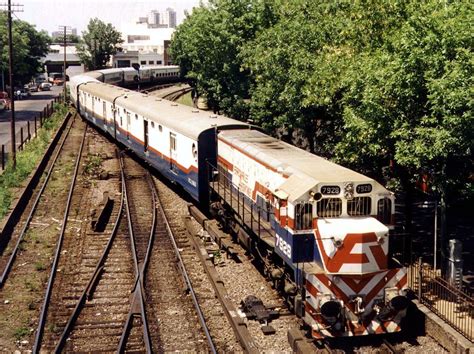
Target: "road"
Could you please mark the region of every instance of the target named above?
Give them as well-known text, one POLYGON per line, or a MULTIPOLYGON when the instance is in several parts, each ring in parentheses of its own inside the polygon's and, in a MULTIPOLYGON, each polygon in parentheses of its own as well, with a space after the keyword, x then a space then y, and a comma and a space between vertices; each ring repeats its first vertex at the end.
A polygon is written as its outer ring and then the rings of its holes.
MULTIPOLYGON (((16 144, 19 145, 20 141, 20 128, 23 127, 24 132, 24 136, 26 139, 27 131, 27 121, 34 121, 35 116, 38 117, 43 108, 62 92, 63 88, 62 86, 53 86, 51 91, 47 91, 33 92, 31 96, 27 99, 15 100, 15 113, 16 144)), ((10 114, 11 110, 0 111, 0 146, 4 143, 6 151, 11 151, 11 145, 10 114)), ((34 132, 34 123, 30 123, 31 132, 34 132)))

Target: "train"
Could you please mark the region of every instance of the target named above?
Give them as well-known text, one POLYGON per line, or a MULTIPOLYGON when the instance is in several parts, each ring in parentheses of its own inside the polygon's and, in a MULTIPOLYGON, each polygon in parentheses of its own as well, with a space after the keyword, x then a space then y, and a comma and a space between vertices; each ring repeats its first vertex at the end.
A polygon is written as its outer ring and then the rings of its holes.
POLYGON ((284 296, 289 306, 304 323, 309 335, 316 340, 400 332, 409 304, 407 293, 407 271, 392 255, 390 248, 390 234, 394 227, 395 195, 373 179, 265 134, 259 127, 218 114, 212 113, 113 85, 114 80, 108 80, 104 72, 72 77, 69 83, 72 101, 80 115, 108 135, 116 142, 124 146, 190 195, 205 212, 218 218, 235 239, 259 258, 265 275, 284 296), (96 80, 99 75, 106 80, 96 80))
POLYGON ((120 68, 112 68, 93 71, 86 73, 86 76, 94 78, 101 82, 107 83, 113 85, 124 87, 137 85, 138 83, 143 84, 164 83, 177 82, 180 78, 180 73, 179 66, 170 65, 166 66, 160 65, 151 65, 149 66, 143 66, 136 70, 132 67, 120 68))

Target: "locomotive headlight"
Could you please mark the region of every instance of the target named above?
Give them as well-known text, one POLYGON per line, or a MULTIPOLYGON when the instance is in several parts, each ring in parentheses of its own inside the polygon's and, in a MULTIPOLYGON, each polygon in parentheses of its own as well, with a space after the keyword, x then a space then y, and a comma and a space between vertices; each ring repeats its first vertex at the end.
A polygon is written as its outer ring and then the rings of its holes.
POLYGON ((392 299, 399 295, 399 289, 396 287, 392 287, 388 288, 385 288, 384 291, 384 301, 385 303, 389 303, 392 299))
POLYGON ((333 298, 332 294, 319 294, 317 297, 319 311, 321 315, 328 324, 332 326, 336 324, 340 320, 341 314, 342 306, 340 301, 333 298))
POLYGON ((349 200, 353 199, 354 195, 354 187, 353 183, 348 183, 344 185, 344 198, 348 200, 349 200))
POLYGON ((400 311, 404 310, 408 307, 409 303, 409 301, 405 295, 404 292, 400 292, 400 290, 396 287, 393 287, 389 288, 385 288, 384 293, 384 300, 387 305, 393 310, 400 311))
POLYGON ((333 237, 332 239, 333 243, 336 248, 341 248, 343 245, 344 241, 341 239, 337 239, 333 237))

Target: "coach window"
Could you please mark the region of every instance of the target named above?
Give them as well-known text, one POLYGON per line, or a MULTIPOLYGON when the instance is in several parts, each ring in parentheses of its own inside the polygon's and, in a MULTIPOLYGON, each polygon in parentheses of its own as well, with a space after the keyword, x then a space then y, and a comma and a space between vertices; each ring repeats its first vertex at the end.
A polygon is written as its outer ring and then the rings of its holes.
POLYGON ((326 198, 319 200, 317 203, 317 215, 320 217, 337 217, 341 215, 342 211, 342 200, 339 198, 326 198))
POLYGON ((295 207, 295 229, 298 230, 307 230, 312 228, 313 205, 308 203, 300 203, 302 204, 297 204, 295 207))
POLYGON ((139 115, 135 114, 135 119, 138 120, 138 116, 139 115))
POLYGON ((106 119, 106 103, 107 102, 103 101, 103 118, 106 119))
POLYGON ((154 128, 155 126, 154 122, 152 120, 151 125, 151 127, 154 128))
POLYGON ((347 201, 347 211, 348 215, 353 216, 361 216, 370 215, 371 211, 371 204, 372 202, 370 197, 355 197, 352 199, 347 201))
POLYGON ((159 132, 163 132, 161 131, 163 130, 161 125, 158 125, 159 132))

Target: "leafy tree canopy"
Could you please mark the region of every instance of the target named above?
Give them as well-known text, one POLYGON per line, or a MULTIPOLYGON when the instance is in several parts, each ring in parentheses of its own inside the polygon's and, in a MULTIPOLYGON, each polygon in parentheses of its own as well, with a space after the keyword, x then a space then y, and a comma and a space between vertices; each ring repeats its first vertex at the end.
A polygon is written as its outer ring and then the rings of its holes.
MULTIPOLYGON (((42 71, 41 59, 47 54, 51 39, 45 31, 37 31, 33 25, 21 20, 14 20, 12 26, 13 48, 13 62, 14 82, 16 86, 27 82, 37 73, 42 71)), ((0 11, 0 70, 4 70, 6 82, 8 79, 9 62, 8 45, 8 37, 7 18, 6 13, 0 11)))
POLYGON ((111 56, 117 52, 118 47, 123 41, 121 38, 121 34, 109 23, 107 24, 97 18, 95 18, 90 20, 86 31, 82 32, 82 38, 76 46, 78 55, 82 63, 90 70, 94 70, 104 68, 109 61, 111 56))
POLYGON ((175 62, 180 65, 184 75, 189 78, 199 94, 205 94, 209 106, 216 111, 222 111, 239 118, 247 118, 247 110, 245 101, 248 97, 248 93, 250 82, 250 72, 242 66, 241 49, 246 42, 254 37, 256 32, 261 28, 267 26, 271 19, 266 13, 273 13, 270 9, 272 1, 245 0, 241 1, 223 0, 211 0, 208 5, 197 8, 175 32, 172 39, 171 53, 175 62))

